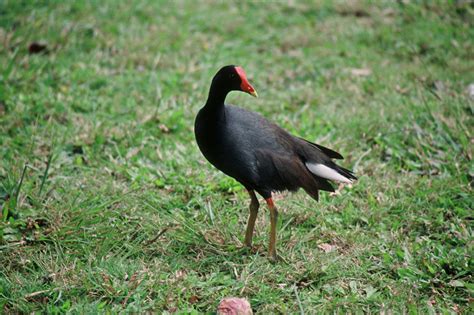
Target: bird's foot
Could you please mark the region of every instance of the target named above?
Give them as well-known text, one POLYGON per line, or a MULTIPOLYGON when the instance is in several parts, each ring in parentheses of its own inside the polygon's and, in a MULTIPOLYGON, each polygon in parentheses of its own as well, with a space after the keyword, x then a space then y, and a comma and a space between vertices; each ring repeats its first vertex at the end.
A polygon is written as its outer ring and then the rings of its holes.
POLYGON ((264 250, 262 246, 260 245, 253 245, 245 244, 239 247, 239 249, 243 252, 247 253, 248 254, 256 254, 264 252, 264 250))
POLYGON ((277 262, 282 260, 282 257, 277 254, 276 251, 270 251, 268 254, 268 259, 269 257, 270 262, 274 263, 278 263, 277 262))

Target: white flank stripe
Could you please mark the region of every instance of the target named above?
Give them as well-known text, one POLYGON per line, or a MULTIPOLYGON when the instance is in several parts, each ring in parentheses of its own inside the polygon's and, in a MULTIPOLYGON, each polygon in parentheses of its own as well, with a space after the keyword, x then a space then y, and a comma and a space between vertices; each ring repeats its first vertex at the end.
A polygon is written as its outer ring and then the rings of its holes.
POLYGON ((323 178, 340 182, 349 183, 353 182, 349 179, 340 174, 335 170, 322 164, 309 163, 305 163, 307 167, 310 171, 313 174, 323 178))

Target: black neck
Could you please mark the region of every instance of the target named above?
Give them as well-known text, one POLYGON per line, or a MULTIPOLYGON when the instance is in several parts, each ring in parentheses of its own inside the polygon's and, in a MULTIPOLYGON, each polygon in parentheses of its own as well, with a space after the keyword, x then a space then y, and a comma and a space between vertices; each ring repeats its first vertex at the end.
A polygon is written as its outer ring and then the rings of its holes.
POLYGON ((209 92, 208 98, 205 107, 210 108, 214 108, 216 109, 224 106, 225 99, 229 91, 218 86, 217 82, 212 82, 209 92))

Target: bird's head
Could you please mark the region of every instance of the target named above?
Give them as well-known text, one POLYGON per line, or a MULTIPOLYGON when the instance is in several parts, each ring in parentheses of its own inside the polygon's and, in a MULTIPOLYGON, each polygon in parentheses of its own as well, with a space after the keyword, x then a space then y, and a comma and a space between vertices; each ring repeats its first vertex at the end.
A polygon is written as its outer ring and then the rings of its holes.
POLYGON ((242 67, 232 65, 228 65, 221 68, 213 78, 213 84, 217 85, 220 89, 227 90, 226 92, 235 91, 233 90, 245 92, 255 97, 258 96, 256 91, 249 82, 244 71, 242 67))

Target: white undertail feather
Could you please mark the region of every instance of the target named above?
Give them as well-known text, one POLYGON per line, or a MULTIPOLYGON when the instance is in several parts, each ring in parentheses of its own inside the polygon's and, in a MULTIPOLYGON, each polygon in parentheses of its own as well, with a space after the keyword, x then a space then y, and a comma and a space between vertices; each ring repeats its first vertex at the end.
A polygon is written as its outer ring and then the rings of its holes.
POLYGON ((345 183, 352 183, 352 180, 342 175, 334 169, 322 164, 310 163, 305 163, 305 164, 310 171, 312 173, 317 176, 330 180, 332 180, 345 183))

